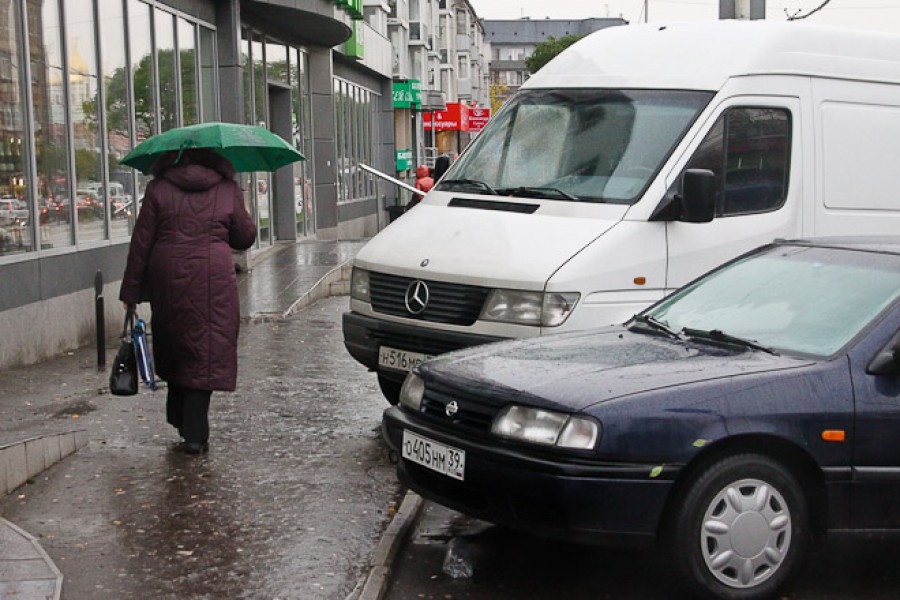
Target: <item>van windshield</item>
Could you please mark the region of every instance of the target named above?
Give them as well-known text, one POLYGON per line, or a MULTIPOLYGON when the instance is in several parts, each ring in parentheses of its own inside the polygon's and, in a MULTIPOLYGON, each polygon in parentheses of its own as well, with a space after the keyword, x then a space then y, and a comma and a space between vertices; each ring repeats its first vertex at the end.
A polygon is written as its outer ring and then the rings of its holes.
POLYGON ((438 190, 574 201, 602 202, 628 204, 636 202, 695 118, 712 97, 713 93, 669 90, 562 90, 525 90, 516 95, 497 114, 437 186, 438 190))

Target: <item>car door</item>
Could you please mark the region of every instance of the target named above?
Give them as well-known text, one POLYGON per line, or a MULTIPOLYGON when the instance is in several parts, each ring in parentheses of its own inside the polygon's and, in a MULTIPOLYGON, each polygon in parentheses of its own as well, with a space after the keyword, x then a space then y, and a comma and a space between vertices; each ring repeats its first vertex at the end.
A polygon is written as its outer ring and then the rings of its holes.
MULTIPOLYGON (((801 165, 800 120, 800 102, 797 98, 783 97, 779 98, 740 96, 720 105, 712 125, 681 171, 688 169, 709 169, 716 175, 716 193, 715 218, 709 223, 689 223, 677 220, 667 222, 668 253, 667 292, 677 289, 705 272, 742 253, 777 238, 798 237, 801 231, 801 210, 802 190, 800 168, 792 169, 791 165, 801 165)), ((681 176, 670 185, 668 196, 680 193, 681 176)))
POLYGON ((853 437, 853 479, 851 495, 851 527, 865 529, 900 528, 900 375, 873 375, 865 372, 873 357, 900 331, 900 308, 895 308, 894 313, 850 353, 851 373, 855 393, 856 423, 853 437))

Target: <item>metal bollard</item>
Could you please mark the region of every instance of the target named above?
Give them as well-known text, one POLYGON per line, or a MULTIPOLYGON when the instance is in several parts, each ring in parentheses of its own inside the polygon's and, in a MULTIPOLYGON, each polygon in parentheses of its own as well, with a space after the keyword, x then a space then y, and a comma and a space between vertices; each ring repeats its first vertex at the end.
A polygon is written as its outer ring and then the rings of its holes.
POLYGON ((96 331, 97 343, 97 363, 98 371, 103 371, 106 365, 105 348, 105 325, 102 271, 97 270, 94 280, 95 298, 96 331))

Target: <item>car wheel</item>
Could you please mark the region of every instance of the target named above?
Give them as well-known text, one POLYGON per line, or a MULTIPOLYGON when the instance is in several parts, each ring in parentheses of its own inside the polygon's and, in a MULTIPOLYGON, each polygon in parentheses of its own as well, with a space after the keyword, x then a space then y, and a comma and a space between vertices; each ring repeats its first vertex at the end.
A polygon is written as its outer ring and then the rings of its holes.
POLYGON ((740 454, 723 459, 702 471, 686 488, 672 515, 669 548, 678 577, 693 597, 741 600, 753 600, 771 597, 791 576, 805 547, 809 520, 806 502, 796 478, 782 465, 766 456, 755 454, 740 454))
POLYGON ((380 389, 384 396, 391 405, 396 405, 399 401, 400 393, 402 386, 402 381, 396 381, 385 376, 379 373, 377 377, 380 389))

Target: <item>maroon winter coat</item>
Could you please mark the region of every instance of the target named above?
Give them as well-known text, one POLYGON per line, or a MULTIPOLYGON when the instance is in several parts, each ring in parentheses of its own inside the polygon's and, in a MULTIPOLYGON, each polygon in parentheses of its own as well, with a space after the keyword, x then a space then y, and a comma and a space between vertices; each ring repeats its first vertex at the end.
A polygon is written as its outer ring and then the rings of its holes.
POLYGON ((238 292, 231 249, 244 250, 251 246, 256 236, 256 227, 246 210, 239 185, 213 169, 197 164, 183 164, 168 169, 149 183, 132 237, 119 299, 134 304, 149 300, 152 310, 151 339, 156 373, 168 383, 199 390, 235 390, 237 375, 237 341, 240 319, 238 292))

